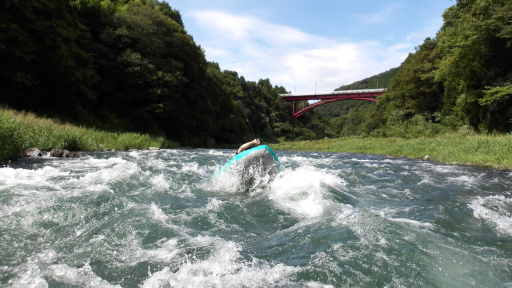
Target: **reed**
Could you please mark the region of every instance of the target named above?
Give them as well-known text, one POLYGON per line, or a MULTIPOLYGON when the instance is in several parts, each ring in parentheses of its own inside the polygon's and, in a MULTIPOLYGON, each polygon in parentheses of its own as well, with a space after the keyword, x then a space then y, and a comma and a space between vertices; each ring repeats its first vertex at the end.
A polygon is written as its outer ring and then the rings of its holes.
POLYGON ((424 158, 428 155, 434 160, 445 163, 466 164, 497 168, 500 169, 512 169, 512 135, 484 135, 472 133, 460 133, 452 132, 433 137, 404 139, 405 138, 361 137, 350 137, 335 139, 328 139, 312 141, 288 142, 273 144, 273 148, 279 150, 288 150, 338 152, 367 153, 409 157, 410 158, 424 158))
POLYGON ((53 149, 65 149, 73 151, 95 151, 109 149, 121 150, 134 149, 147 149, 148 147, 169 148, 174 148, 179 147, 179 144, 163 138, 144 134, 134 133, 120 133, 108 132, 61 123, 53 119, 38 117, 32 113, 22 112, 4 108, 0 108, 0 160, 8 160, 20 157, 26 148, 36 147, 43 151, 47 151, 53 149))

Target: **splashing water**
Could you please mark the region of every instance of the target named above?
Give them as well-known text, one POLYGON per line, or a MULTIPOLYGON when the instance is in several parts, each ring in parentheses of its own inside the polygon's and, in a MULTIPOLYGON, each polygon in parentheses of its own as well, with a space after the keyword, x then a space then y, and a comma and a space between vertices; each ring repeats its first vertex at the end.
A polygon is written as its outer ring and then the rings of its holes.
POLYGON ((276 177, 260 177, 246 184, 241 177, 210 177, 234 154, 231 150, 178 149, 154 151, 85 153, 83 158, 56 160, 48 157, 39 162, 28 158, 0 170, 0 286, 15 287, 405 287, 507 287, 512 285, 512 175, 508 172, 472 167, 442 165, 418 160, 394 159, 365 154, 290 152, 276 151, 282 166, 276 177))

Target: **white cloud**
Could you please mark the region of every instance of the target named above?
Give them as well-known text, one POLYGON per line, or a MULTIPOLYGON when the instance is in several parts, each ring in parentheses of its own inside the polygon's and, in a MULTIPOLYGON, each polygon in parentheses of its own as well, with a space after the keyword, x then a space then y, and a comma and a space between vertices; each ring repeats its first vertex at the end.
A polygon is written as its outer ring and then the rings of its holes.
POLYGON ((200 11, 196 11, 190 14, 205 30, 209 34, 234 41, 260 41, 264 43, 272 43, 275 45, 280 45, 280 43, 301 43, 306 41, 309 35, 291 27, 273 24, 257 18, 249 16, 241 16, 219 11, 205 10, 200 11), (276 38, 281 40, 275 43, 276 38))
POLYGON ((195 23, 200 26, 205 36, 200 44, 205 50, 208 60, 218 62, 222 69, 232 70, 236 71, 250 81, 269 78, 272 84, 281 85, 293 92, 313 92, 316 86, 317 91, 329 91, 338 87, 382 72, 399 65, 404 60, 408 53, 403 50, 411 47, 410 43, 406 38, 403 43, 397 43, 387 48, 380 41, 362 42, 341 42, 306 33, 292 27, 274 24, 251 16, 236 15, 224 12, 207 10, 190 13, 195 23))
POLYGON ((393 3, 383 2, 377 10, 377 12, 369 13, 356 13, 351 17, 360 25, 369 27, 377 25, 383 25, 390 22, 395 17, 397 9, 398 3, 393 3))

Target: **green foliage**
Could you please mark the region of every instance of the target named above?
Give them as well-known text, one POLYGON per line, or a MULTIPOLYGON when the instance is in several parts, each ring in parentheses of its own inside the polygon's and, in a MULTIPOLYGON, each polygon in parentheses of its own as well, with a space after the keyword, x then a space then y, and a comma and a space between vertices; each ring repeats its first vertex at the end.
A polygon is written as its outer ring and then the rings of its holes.
POLYGON ((399 68, 393 68, 385 72, 372 76, 359 81, 357 81, 351 84, 341 86, 334 91, 347 90, 370 89, 382 88, 386 88, 389 84, 394 76, 399 72, 399 68))
POLYGON ((205 146, 212 139, 219 143, 239 143, 252 136, 237 100, 241 98, 247 107, 249 119, 255 134, 270 141, 276 140, 275 128, 289 120, 290 105, 279 98, 278 94, 286 91, 281 87, 273 87, 268 79, 257 82, 247 82, 234 71, 222 71, 218 65, 207 61, 202 50, 186 32, 179 12, 172 9, 168 3, 155 0, 107 0, 13 1, 0 12, 0 59, 4 65, 0 69, 0 83, 5 90, 0 99, 0 103, 46 115, 55 115, 64 120, 83 125, 116 131, 125 130, 164 136, 189 146, 205 146))
MULTIPOLYGON (((43 115, 54 115, 65 121, 116 132, 129 131, 162 136, 187 146, 203 147, 215 142, 219 144, 236 144, 259 136, 265 141, 319 139, 353 135, 399 136, 408 138, 436 134, 469 126, 480 132, 512 132, 511 84, 512 80, 512 2, 503 0, 460 0, 444 13, 444 25, 434 39, 427 38, 399 67, 349 85, 341 86, 336 90, 388 87, 378 103, 359 101, 342 101, 325 105, 296 119, 291 118, 291 103, 283 101, 278 94, 287 92, 284 87, 273 86, 269 79, 247 81, 235 71, 222 71, 218 64, 207 61, 201 48, 186 31, 179 12, 165 2, 157 0, 28 0, 24 1, 9 1, 0 5, 0 85, 3 89, 0 102, 20 110, 28 110, 43 115), (245 106, 246 118, 238 100, 245 106)), ((89 147, 86 140, 71 133, 68 139, 56 137, 60 142, 44 144, 52 146, 89 147)), ((11 127, 14 120, 4 120, 2 134, 19 135, 11 127)))
POLYGON ((29 0, 27 1, 15 1, 0 10, 0 61, 3 65, 0 69, 0 86, 5 87, 0 100, 16 108, 35 109, 42 111, 61 110, 60 114, 70 117, 78 110, 74 109, 81 106, 95 99, 96 95, 90 88, 98 79, 92 64, 92 57, 80 47, 81 43, 87 39, 86 29, 77 20, 74 11, 68 1, 63 0, 49 1, 45 0, 39 1, 29 0))
POLYGON ((18 128, 19 122, 16 118, 10 115, 5 115, 4 113, 0 113, 0 160, 14 159, 22 154, 23 150, 23 141, 21 132, 18 128))
POLYGON ((427 154, 434 160, 446 163, 467 164, 507 169, 512 169, 512 159, 510 156, 510 148, 512 144, 512 135, 481 135, 473 133, 445 133, 432 137, 421 137, 405 139, 400 137, 360 137, 356 136, 333 139, 327 139, 312 141, 289 142, 274 144, 273 148, 277 150, 327 151, 332 152, 367 153, 401 156, 413 158, 424 158, 427 154))
POLYGON ((135 133, 115 133, 102 131, 94 129, 88 129, 68 124, 59 123, 51 119, 41 118, 29 113, 17 112, 13 110, 5 109, 0 109, 0 150, 0 160, 14 159, 20 157, 26 148, 36 147, 43 151, 48 151, 52 149, 65 149, 75 151, 92 151, 108 149, 124 150, 131 149, 148 149, 148 147, 171 148, 179 147, 179 144, 168 140, 163 137, 158 137, 135 133))
MULTIPOLYGON (((314 111, 316 117, 322 118, 326 125, 322 138, 327 137, 358 135, 365 133, 366 126, 370 123, 378 120, 376 116, 370 117, 367 114, 374 110, 375 102, 355 100, 347 100, 345 101, 340 101, 324 105, 318 108, 314 111)), ((334 90, 350 90, 367 89, 384 88, 388 87, 391 80, 399 71, 399 68, 394 68, 379 74, 353 83, 348 85, 341 86, 334 90)), ((380 122, 373 124, 380 127, 380 122)), ((373 130, 374 128, 368 129, 373 130)))
POLYGON ((427 121, 423 116, 418 114, 409 119, 402 121, 403 117, 403 111, 396 111, 395 115, 394 115, 388 119, 388 124, 372 131, 370 135, 374 136, 393 137, 399 137, 407 139, 413 138, 430 137, 450 132, 449 127, 427 121))
POLYGON ((445 20, 444 24, 438 35, 439 48, 442 53, 438 70, 435 74, 436 80, 441 81, 445 88, 443 113, 446 115, 455 114, 464 124, 468 124, 477 129, 506 132, 512 129, 511 124, 499 126, 490 124, 488 105, 479 101, 485 96, 483 90, 488 86, 498 86, 502 83, 511 81, 512 69, 509 63, 512 63, 512 48, 510 44, 511 6, 510 1, 492 0, 479 1, 473 0, 463 0, 446 10, 443 16, 445 20))
POLYGON ((510 131, 512 127, 512 84, 508 85, 509 86, 486 87, 484 91, 484 96, 479 100, 479 104, 487 108, 487 114, 482 126, 483 127, 492 131, 510 131))
MULTIPOLYGON (((445 22, 435 39, 427 38, 402 64, 396 74, 390 81, 385 94, 379 98, 377 105, 368 105, 362 109, 352 104, 338 104, 340 116, 336 116, 332 110, 324 114, 335 118, 330 121, 339 136, 369 134, 387 136, 396 136, 409 138, 446 132, 467 125, 480 132, 497 132, 506 133, 512 131, 512 100, 510 88, 512 81, 512 34, 512 5, 510 1, 494 0, 459 0, 457 4, 447 9, 443 15, 445 22)), ((347 89, 351 85, 346 85, 341 89, 347 89)))

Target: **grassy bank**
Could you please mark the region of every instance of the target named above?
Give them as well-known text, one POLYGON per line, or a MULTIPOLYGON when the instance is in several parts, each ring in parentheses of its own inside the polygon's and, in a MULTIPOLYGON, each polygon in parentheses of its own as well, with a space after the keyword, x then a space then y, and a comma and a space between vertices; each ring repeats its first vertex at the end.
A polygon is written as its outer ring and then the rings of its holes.
POLYGON ((26 148, 36 147, 43 151, 47 151, 53 149, 65 149, 73 151, 94 151, 106 149, 126 150, 129 149, 146 149, 149 147, 170 148, 179 147, 179 144, 168 140, 162 137, 157 137, 135 133, 118 133, 106 132, 93 129, 88 129, 67 124, 62 124, 50 119, 37 117, 33 114, 2 108, 0 111, 0 160, 5 160, 14 159, 20 156, 26 148))
POLYGON ((287 142, 272 145, 273 149, 282 150, 338 152, 368 153, 399 156, 403 156, 411 158, 424 158, 427 154, 435 160, 446 163, 471 164, 502 169, 512 169, 512 135, 488 135, 453 133, 449 133, 430 138, 417 138, 413 139, 393 138, 365 137, 351 137, 335 139, 327 139, 315 141, 287 142))

